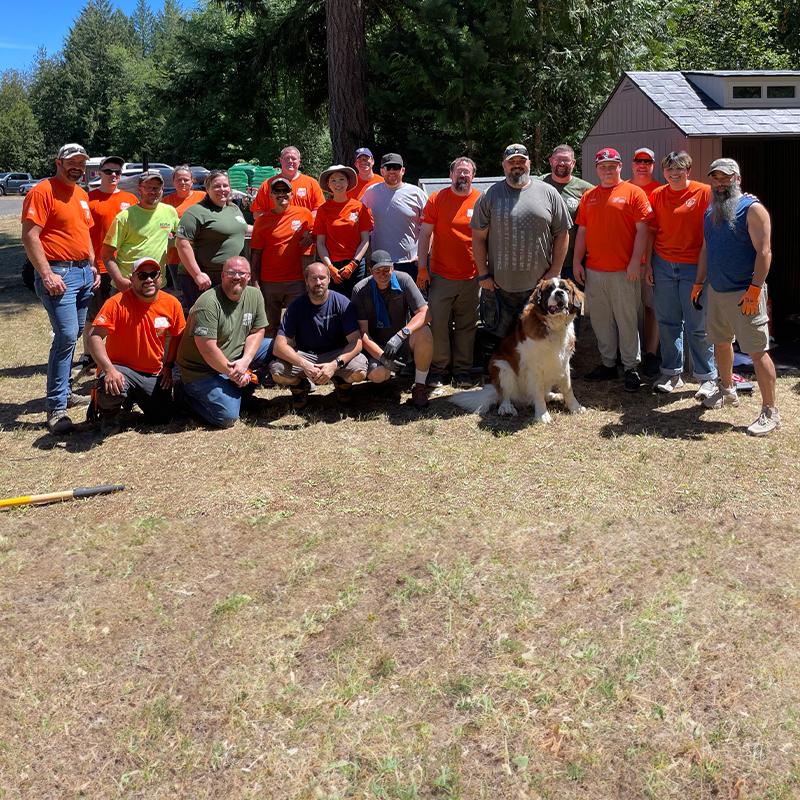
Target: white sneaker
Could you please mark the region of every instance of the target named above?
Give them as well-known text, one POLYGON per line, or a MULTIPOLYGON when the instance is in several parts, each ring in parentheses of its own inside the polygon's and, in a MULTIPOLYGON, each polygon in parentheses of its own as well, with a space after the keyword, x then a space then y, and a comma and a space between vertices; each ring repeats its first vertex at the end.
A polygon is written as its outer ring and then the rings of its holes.
POLYGON ((721 408, 725 405, 730 405, 734 407, 739 405, 738 395, 735 387, 725 388, 721 383, 716 386, 714 393, 702 400, 703 406, 710 409, 717 409, 721 408))
POLYGON ((671 393, 682 388, 685 384, 680 374, 672 375, 666 375, 662 374, 653 385, 655 390, 664 393, 671 393))
POLYGON ((765 436, 774 430, 780 428, 780 415, 777 409, 766 406, 764 406, 759 416, 747 429, 748 434, 754 436, 765 436))
POLYGON ((717 388, 717 382, 714 380, 707 380, 700 383, 700 385, 694 396, 696 399, 701 401, 709 397, 714 394, 717 388))

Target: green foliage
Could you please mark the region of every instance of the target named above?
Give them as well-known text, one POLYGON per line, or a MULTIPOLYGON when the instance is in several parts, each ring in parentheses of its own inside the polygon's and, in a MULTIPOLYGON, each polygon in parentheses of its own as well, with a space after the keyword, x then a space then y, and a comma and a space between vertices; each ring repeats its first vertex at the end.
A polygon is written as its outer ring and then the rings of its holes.
POLYGON ((22 74, 12 69, 0 75, 0 171, 26 171, 41 172, 45 166, 44 142, 37 122, 30 105, 27 88, 22 74))

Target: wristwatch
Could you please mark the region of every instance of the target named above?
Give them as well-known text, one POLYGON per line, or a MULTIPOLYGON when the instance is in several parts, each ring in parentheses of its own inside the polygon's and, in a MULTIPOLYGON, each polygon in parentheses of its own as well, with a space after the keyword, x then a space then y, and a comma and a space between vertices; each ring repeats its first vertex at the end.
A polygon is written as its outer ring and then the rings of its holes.
POLYGON ((336 360, 336 365, 338 369, 341 369, 345 367, 345 362, 341 357, 337 357, 336 360))
POLYGON ((411 333, 410 329, 406 326, 401 329, 401 331, 400 331, 404 338, 408 338, 409 337, 411 333))

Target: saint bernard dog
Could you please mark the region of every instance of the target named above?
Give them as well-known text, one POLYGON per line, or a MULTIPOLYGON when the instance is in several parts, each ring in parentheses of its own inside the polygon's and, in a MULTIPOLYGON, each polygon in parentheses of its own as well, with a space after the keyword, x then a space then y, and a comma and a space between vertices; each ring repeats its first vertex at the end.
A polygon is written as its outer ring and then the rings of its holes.
POLYGON ((547 423, 553 421, 546 407, 546 399, 553 399, 553 390, 561 394, 568 410, 572 413, 584 413, 585 409, 575 398, 571 385, 569 362, 575 348, 575 338, 573 322, 583 303, 583 296, 572 281, 560 277, 541 280, 532 293, 513 330, 501 343, 489 362, 490 384, 477 391, 460 392, 450 396, 449 400, 467 411, 485 414, 496 404, 498 413, 505 416, 515 416, 519 407, 533 405, 535 420, 547 423))

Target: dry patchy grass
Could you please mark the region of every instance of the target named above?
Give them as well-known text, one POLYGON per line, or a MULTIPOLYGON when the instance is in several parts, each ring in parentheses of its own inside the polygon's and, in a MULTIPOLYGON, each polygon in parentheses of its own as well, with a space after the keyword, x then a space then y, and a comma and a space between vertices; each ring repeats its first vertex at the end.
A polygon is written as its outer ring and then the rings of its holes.
MULTIPOLYGON (((550 427, 465 416, 440 398, 422 415, 375 398, 361 386, 361 410, 342 416, 328 398, 313 397, 309 415, 293 416, 275 391, 258 415, 223 433, 178 424, 157 431, 131 430, 104 442, 90 432, 56 441, 41 428, 48 325, 42 308, 15 285, 17 225, 0 229, 2 495, 108 482, 126 483, 123 494, 57 506, 23 509, 0 516, 0 798, 271 798, 293 800, 449 798, 694 798, 785 800, 800 795, 798 610, 797 377, 782 377, 778 393, 786 425, 777 437, 754 441, 741 432, 756 414, 756 399, 724 412, 700 412, 688 392, 675 398, 575 385, 590 413, 576 419, 560 412, 550 427)), ((579 369, 593 359, 584 339, 579 369)))

